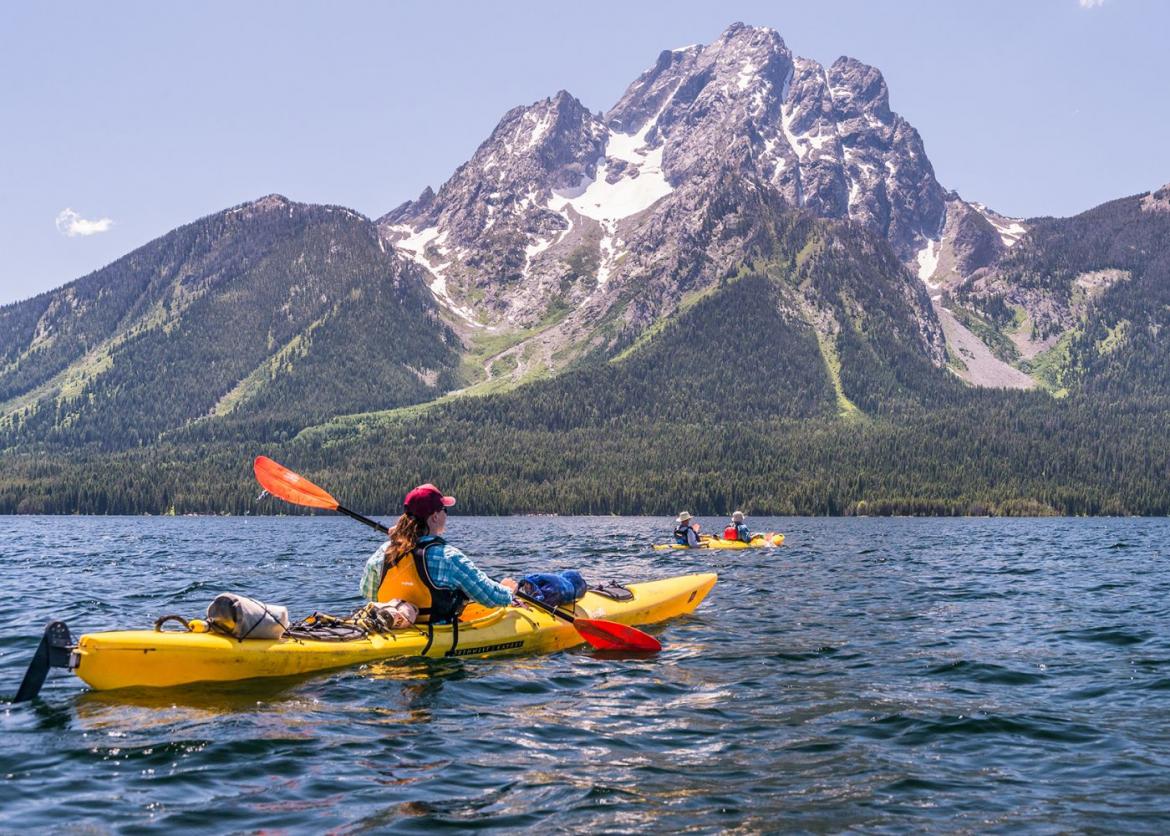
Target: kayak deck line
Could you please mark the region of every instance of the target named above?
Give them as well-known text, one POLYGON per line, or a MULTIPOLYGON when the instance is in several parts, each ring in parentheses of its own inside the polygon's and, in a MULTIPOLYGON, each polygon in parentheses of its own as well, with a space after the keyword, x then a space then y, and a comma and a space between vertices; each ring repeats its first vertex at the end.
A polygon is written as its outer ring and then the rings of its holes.
MULTIPOLYGON (((482 657, 537 652, 554 652, 582 644, 584 640, 573 625, 538 608, 512 607, 468 609, 472 618, 457 625, 417 625, 345 641, 285 637, 280 639, 238 639, 217 633, 144 630, 107 631, 82 635, 75 645, 57 651, 50 664, 41 664, 41 647, 32 664, 41 678, 27 699, 37 695, 49 666, 67 667, 95 691, 132 687, 173 687, 199 682, 227 682, 259 678, 288 676, 404 657, 482 657)), ((628 600, 615 600, 590 590, 571 610, 574 617, 609 620, 631 626, 657 623, 693 612, 717 581, 715 573, 702 573, 627 585, 633 596, 628 600)))

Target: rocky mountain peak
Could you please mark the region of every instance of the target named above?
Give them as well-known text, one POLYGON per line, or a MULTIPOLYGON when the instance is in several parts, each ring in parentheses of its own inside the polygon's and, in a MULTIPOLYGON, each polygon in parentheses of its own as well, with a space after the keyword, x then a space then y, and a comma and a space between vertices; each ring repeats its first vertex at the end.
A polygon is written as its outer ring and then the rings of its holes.
POLYGON ((236 214, 251 217, 268 213, 284 211, 295 204, 284 196, 274 193, 240 205, 227 211, 231 214, 236 214))
MULTIPOLYGON (((384 225, 408 224, 413 228, 443 222, 456 225, 479 224, 479 230, 492 228, 497 209, 511 209, 517 204, 532 205, 554 188, 574 186, 600 155, 606 132, 605 126, 574 97, 562 90, 554 96, 508 111, 469 161, 460 167, 436 194, 428 187, 417 200, 400 206, 379 220, 384 225)), ((469 235, 474 231, 469 228, 462 231, 469 235)))
POLYGON ((1150 212, 1170 212, 1170 184, 1168 184, 1148 194, 1141 200, 1141 207, 1143 211, 1150 212))
POLYGON ((780 192, 791 205, 802 207, 822 217, 853 220, 886 237, 905 262, 910 263, 925 240, 938 235, 945 213, 944 191, 937 182, 916 130, 890 110, 888 90, 880 71, 853 58, 842 57, 827 69, 814 60, 794 56, 776 30, 733 24, 713 44, 662 53, 655 65, 636 80, 605 118, 611 129, 632 132, 654 122, 647 140, 665 143, 664 170, 669 182, 679 184, 734 170, 780 192))
POLYGON ((284 216, 290 217, 299 209, 309 208, 304 204, 299 204, 279 194, 274 193, 239 205, 218 214, 227 222, 246 223, 261 219, 265 221, 284 216))
POLYGON ((880 118, 882 122, 889 122, 892 116, 889 105, 889 93, 882 73, 877 69, 851 57, 841 56, 828 69, 830 84, 833 90, 835 104, 843 113, 856 112, 872 113, 880 118))
POLYGON ((769 27, 753 27, 739 21, 728 26, 720 36, 711 46, 716 48, 719 52, 728 56, 733 63, 742 62, 743 56, 748 59, 758 58, 761 54, 775 52, 788 54, 788 49, 781 35, 775 30, 769 27))
POLYGON ((287 219, 299 222, 323 218, 331 216, 365 225, 370 223, 369 219, 360 213, 346 207, 337 205, 311 204, 294 201, 282 195, 274 193, 242 204, 211 216, 220 218, 229 222, 249 222, 259 220, 265 223, 287 219))
MULTIPOLYGON (((793 54, 777 30, 734 23, 713 42, 663 51, 600 119, 567 91, 509 111, 471 158, 435 193, 428 191, 379 220, 382 238, 425 270, 433 293, 469 327, 531 327, 559 316, 571 322, 599 319, 625 288, 667 274, 677 289, 714 278, 717 262, 740 252, 761 234, 747 213, 728 206, 728 194, 768 194, 768 204, 800 209, 818 217, 852 222, 887 240, 901 262, 925 279, 934 276, 948 229, 955 233, 945 262, 956 270, 976 270, 1008 246, 999 239, 1017 231, 1013 221, 968 207, 939 186, 917 130, 890 108, 889 91, 880 70, 845 55, 828 66, 793 54)), ((675 303, 670 291, 627 316, 626 323, 648 322, 675 303)))

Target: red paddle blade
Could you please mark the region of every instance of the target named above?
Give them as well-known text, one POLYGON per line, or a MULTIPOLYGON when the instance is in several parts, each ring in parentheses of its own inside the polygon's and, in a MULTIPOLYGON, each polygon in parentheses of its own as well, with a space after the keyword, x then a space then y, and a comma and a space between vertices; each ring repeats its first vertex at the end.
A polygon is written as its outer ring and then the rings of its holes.
POLYGON ((661 643, 652 636, 636 628, 611 621, 581 618, 574 618, 573 625, 584 639, 593 647, 604 650, 613 650, 651 652, 659 652, 662 648, 661 643))
POLYGON ((254 462, 254 472, 257 480, 263 488, 271 494, 293 504, 335 510, 339 507, 338 501, 317 485, 265 456, 258 456, 254 462))

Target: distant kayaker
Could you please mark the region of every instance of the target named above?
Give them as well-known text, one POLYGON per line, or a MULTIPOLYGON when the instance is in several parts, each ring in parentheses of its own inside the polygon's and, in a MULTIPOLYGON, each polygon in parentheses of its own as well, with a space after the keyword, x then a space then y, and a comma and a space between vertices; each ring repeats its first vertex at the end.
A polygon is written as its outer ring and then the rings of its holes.
POLYGON ((389 540, 368 559, 360 585, 361 595, 372 601, 405 600, 419 608, 418 623, 447 623, 455 621, 469 599, 490 607, 510 605, 518 583, 510 577, 497 583, 483 573, 466 555, 443 540, 449 508, 455 504, 455 498, 445 495, 430 483, 415 487, 404 499, 404 511, 391 531, 389 540))
POLYGON ((729 540, 738 540, 744 542, 750 543, 753 536, 744 522, 745 517, 742 511, 737 510, 733 512, 730 523, 724 531, 724 539, 729 540))
POLYGON ((681 511, 676 519, 676 528, 673 535, 675 544, 696 548, 700 545, 699 533, 700 525, 697 521, 691 522, 693 518, 689 512, 681 511))

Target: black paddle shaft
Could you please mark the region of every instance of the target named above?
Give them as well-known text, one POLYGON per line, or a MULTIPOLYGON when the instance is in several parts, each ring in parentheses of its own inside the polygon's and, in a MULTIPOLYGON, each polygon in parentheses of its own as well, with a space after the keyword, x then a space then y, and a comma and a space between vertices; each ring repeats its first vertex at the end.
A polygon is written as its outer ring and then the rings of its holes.
POLYGON ((374 520, 352 511, 338 504, 336 509, 338 512, 348 516, 387 535, 391 532, 389 528, 374 520))
POLYGON ((521 600, 547 612, 552 615, 559 617, 567 621, 571 624, 574 624, 576 620, 574 616, 564 612, 557 608, 540 601, 528 595, 517 590, 514 594, 515 597, 521 600))

